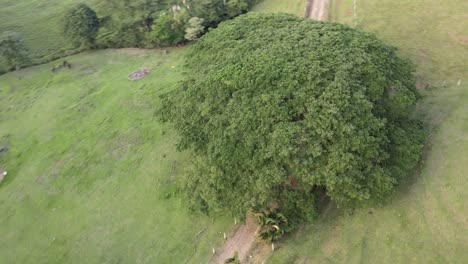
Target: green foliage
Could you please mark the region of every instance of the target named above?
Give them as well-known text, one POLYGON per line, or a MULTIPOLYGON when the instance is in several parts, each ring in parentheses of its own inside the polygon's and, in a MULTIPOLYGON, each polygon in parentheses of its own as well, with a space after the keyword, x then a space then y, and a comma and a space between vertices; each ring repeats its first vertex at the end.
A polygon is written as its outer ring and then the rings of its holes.
POLYGON ((239 0, 226 0, 226 6, 225 6, 227 17, 232 18, 241 14, 248 12, 248 11, 252 5, 253 1, 239 0))
POLYGON ((144 43, 152 29, 154 20, 158 17, 159 13, 168 7, 167 4, 159 0, 138 0, 134 1, 122 0, 107 0, 100 3, 98 9, 105 17, 102 27, 97 38, 98 46, 103 48, 108 47, 144 47, 148 43, 144 43))
POLYGON ((100 23, 95 11, 89 7, 85 4, 81 3, 73 7, 66 11, 63 17, 60 25, 62 30, 63 35, 69 39, 74 45, 79 46, 83 46, 88 47, 94 45, 97 32, 98 32, 100 23))
POLYGON ((179 24, 171 15, 163 14, 158 17, 158 18, 154 23, 153 30, 151 33, 151 39, 153 43, 160 47, 164 47, 174 45, 183 41, 184 39, 184 24, 179 24))
POLYGON ((287 231, 289 231, 290 227, 287 219, 282 213, 278 213, 276 209, 271 209, 267 210, 264 210, 260 212, 255 213, 255 217, 259 228, 259 238, 264 241, 273 242, 278 240, 282 238, 287 231))
POLYGON ((189 19, 187 28, 185 30, 185 39, 190 40, 188 41, 194 40, 199 38, 200 36, 204 31, 203 23, 204 19, 203 18, 193 17, 189 19))
POLYGON ((245 13, 257 2, 254 0, 195 0, 190 2, 190 12, 193 17, 198 17, 203 18, 205 23, 204 25, 208 27, 215 27, 219 23, 230 18, 232 18, 243 13, 245 13))
POLYGON ((22 35, 19 33, 10 31, 6 31, 1 35, 0 42, 0 55, 6 60, 7 67, 12 68, 19 68, 29 61, 29 51, 26 47, 22 35))
POLYGON ((419 125, 409 117, 417 98, 411 64, 397 57, 394 48, 384 44, 373 35, 352 29, 343 25, 316 22, 284 14, 279 15, 251 13, 223 23, 192 46, 187 58, 185 79, 178 89, 164 96, 161 112, 163 120, 171 121, 180 136, 178 149, 190 149, 195 153, 194 170, 184 181, 186 192, 190 194, 192 208, 205 211, 225 209, 241 216, 247 210, 276 202, 291 222, 311 219, 315 215, 314 188, 323 186, 330 197, 341 207, 356 207, 381 202, 393 189, 398 180, 411 169, 419 158, 423 137, 419 125))
POLYGON ((138 24, 143 27, 146 31, 150 31, 153 20, 156 19, 160 12, 164 10, 168 7, 166 1, 156 0, 131 0, 133 1, 125 0, 104 0, 100 5, 99 9, 105 14, 111 16, 114 20, 118 21, 123 24, 138 24))
POLYGON ((108 48, 110 47, 114 48, 135 47, 140 47, 144 36, 141 31, 137 30, 133 25, 122 23, 115 22, 114 20, 108 20, 101 28, 99 31, 96 42, 99 48, 108 48))
POLYGON ((192 16, 203 18, 207 26, 214 26, 223 20, 225 15, 224 8, 223 0, 199 0, 191 2, 191 12, 192 16))

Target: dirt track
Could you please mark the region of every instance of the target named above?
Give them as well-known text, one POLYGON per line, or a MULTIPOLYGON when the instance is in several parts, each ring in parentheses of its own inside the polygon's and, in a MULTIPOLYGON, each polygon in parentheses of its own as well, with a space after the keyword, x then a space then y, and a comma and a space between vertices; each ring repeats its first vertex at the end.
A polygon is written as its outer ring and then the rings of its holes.
POLYGON ((307 3, 304 17, 319 21, 327 21, 329 17, 329 8, 330 0, 307 0, 307 3))
POLYGON ((224 263, 227 258, 233 257, 235 252, 237 251, 239 260, 243 263, 247 260, 250 250, 255 246, 256 242, 256 237, 257 225, 251 217, 248 217, 245 224, 239 227, 233 235, 233 236, 228 238, 228 239, 225 243, 210 260, 209 263, 215 264, 224 263))

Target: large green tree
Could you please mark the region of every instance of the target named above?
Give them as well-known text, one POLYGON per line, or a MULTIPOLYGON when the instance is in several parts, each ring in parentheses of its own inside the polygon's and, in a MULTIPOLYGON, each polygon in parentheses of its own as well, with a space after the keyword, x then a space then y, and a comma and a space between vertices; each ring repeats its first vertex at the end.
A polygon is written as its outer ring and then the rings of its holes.
POLYGON ((400 180, 414 167, 420 156, 423 140, 423 133, 419 122, 411 118, 411 111, 418 97, 411 63, 398 57, 394 48, 385 44, 373 35, 338 24, 316 22, 289 15, 250 13, 223 23, 200 39, 189 51, 187 58, 185 79, 177 89, 163 96, 162 118, 172 122, 180 137, 178 144, 179 149, 190 149, 194 154, 194 170, 183 180, 185 191, 191 198, 192 206, 204 210, 226 209, 237 214, 244 214, 246 210, 264 207, 280 208, 290 221, 300 221, 313 216, 317 190, 323 190, 341 207, 358 207, 382 201, 400 180))
POLYGON ((140 26, 143 30, 148 32, 152 30, 152 26, 153 22, 158 16, 160 12, 168 8, 170 4, 176 1, 166 0, 105 0, 100 3, 100 10, 105 14, 111 16, 115 20, 122 24, 133 25, 140 26))
POLYGON ((98 32, 100 23, 95 11, 86 5, 81 3, 67 10, 62 18, 61 23, 62 32, 74 45, 79 46, 91 46, 94 44, 97 32, 98 32))
POLYGON ((161 47, 165 47, 169 46, 174 45, 183 41, 184 39, 184 24, 178 24, 176 20, 173 18, 172 14, 162 14, 156 19, 154 23, 153 30, 150 35, 151 35, 151 39, 157 46, 161 47))
POLYGON ((7 32, 3 32, 0 38, 0 55, 4 58, 6 63, 8 67, 18 69, 29 61, 29 51, 26 46, 23 39, 22 35, 20 33, 9 31, 5 31, 7 32))
POLYGON ((204 29, 203 25, 204 19, 196 17, 193 17, 188 20, 188 25, 186 29, 185 30, 185 39, 191 41, 199 38, 202 33, 204 32, 204 29))
POLYGON ((220 22, 247 12, 257 1, 255 0, 192 0, 188 2, 190 6, 190 13, 195 17, 199 17, 204 19, 204 22, 207 27, 214 27, 220 22))

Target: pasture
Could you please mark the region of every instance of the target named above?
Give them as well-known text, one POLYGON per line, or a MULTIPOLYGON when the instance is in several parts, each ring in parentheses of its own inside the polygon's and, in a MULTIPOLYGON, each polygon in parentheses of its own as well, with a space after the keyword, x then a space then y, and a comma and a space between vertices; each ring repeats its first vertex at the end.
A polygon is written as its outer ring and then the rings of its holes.
MULTIPOLYGON (((9 171, 0 187, 0 263, 185 263, 205 263, 212 251, 222 243, 223 233, 233 229, 233 219, 225 216, 199 216, 189 213, 183 200, 177 196, 177 178, 189 168, 190 154, 175 152, 175 135, 168 126, 159 122, 155 116, 160 94, 173 88, 181 77, 184 49, 171 49, 167 56, 159 50, 144 51, 132 49, 92 51, 0 76, 0 145, 7 145, 9 150, 1 161, 0 168, 9 171), (138 81, 129 81, 128 74, 141 69, 150 69, 150 75, 138 81), (52 73, 50 69, 64 60, 70 62, 73 68, 52 73)), ((350 216, 330 204, 314 224, 305 225, 278 244, 275 253, 263 252, 259 261, 268 258, 267 263, 461 263, 468 261, 468 208, 467 204, 468 122, 466 111, 468 103, 467 20, 468 2, 461 0, 446 1, 426 0, 399 1, 391 0, 357 0, 357 13, 354 17, 353 0, 332 0, 330 14, 331 21, 345 23, 374 33, 388 43, 397 47, 401 55, 417 64, 417 74, 422 82, 430 84, 429 88, 422 91, 423 98, 416 111, 426 122, 431 135, 420 167, 401 186, 383 207, 357 210, 350 216)), ((60 55, 67 46, 57 29, 58 16, 72 1, 24 1, 0 0, 2 6, 0 30, 12 30, 22 32, 37 61, 54 54, 60 55)), ((264 0, 253 10, 261 12, 284 12, 303 16, 305 1, 264 0)))
POLYGON ((184 49, 172 49, 166 56, 159 50, 145 51, 133 49, 88 52, 65 58, 73 66, 52 73, 51 68, 63 60, 10 73, 0 76, 0 144, 6 144, 9 149, 0 166, 9 172, 0 186, 0 263, 165 263, 202 262, 208 258, 213 248, 222 241, 222 232, 227 232, 234 223, 233 219, 221 217, 212 218, 190 214, 176 194, 176 180, 186 167, 189 158, 186 153, 176 153, 174 135, 168 127, 159 123, 155 116, 160 94, 173 88, 179 79, 184 49), (138 81, 129 81, 128 74, 141 69, 150 69, 150 75, 138 81))

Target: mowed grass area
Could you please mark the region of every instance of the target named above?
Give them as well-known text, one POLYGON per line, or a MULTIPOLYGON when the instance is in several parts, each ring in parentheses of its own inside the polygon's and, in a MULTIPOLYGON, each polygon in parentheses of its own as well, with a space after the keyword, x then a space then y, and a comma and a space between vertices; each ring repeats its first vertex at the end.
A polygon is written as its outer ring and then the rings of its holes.
POLYGON ((168 126, 161 124, 155 116, 160 94, 174 88, 181 75, 184 49, 171 49, 169 55, 162 55, 159 50, 149 51, 126 49, 89 52, 65 58, 72 64, 72 69, 64 69, 54 75, 50 69, 60 61, 17 71, 0 76, 0 144, 7 144, 10 150, 0 161, 0 166, 9 172, 0 187, 0 263, 182 263, 188 259, 188 263, 204 263, 211 254, 211 250, 222 242, 222 232, 229 232, 234 223, 233 218, 197 216, 189 213, 184 202, 175 193, 177 180, 187 167, 190 158, 187 153, 175 152, 175 136, 168 126), (140 81, 129 81, 128 74, 142 68, 150 68, 151 74, 140 81))
MULTIPOLYGON (((468 263, 468 157, 468 21, 466 17, 468 10, 468 2, 463 0, 444 1, 428 0, 397 1, 393 0, 358 0, 358 27, 363 30, 373 32, 386 42, 399 48, 400 55, 410 59, 418 65, 417 73, 421 79, 431 83, 432 87, 422 92, 423 98, 417 109, 418 114, 425 120, 431 135, 428 142, 424 159, 419 169, 401 185, 387 204, 379 208, 368 209, 358 210, 349 216, 330 205, 315 224, 307 225, 280 244, 267 263, 468 263)), ((332 4, 332 21, 353 24, 353 0, 335 0, 332 4)))
POLYGON ((308 0, 261 0, 253 9, 254 12, 265 12, 278 13, 276 12, 288 13, 296 15, 303 18, 305 12, 306 2, 308 0))

